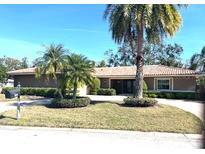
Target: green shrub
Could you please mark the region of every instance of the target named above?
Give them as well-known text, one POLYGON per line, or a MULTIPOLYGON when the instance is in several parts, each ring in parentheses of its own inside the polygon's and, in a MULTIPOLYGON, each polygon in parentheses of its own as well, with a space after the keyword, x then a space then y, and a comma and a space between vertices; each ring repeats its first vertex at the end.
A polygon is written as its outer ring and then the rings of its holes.
POLYGON ((201 98, 200 94, 193 92, 144 92, 144 96, 146 94, 147 97, 152 98, 160 98, 175 99, 201 99, 201 98))
POLYGON ((126 98, 123 100, 124 104, 124 105, 134 107, 146 107, 153 106, 157 104, 157 100, 148 98, 142 98, 142 99, 130 97, 131 98, 126 98))
POLYGON ((149 96, 145 93, 143 93, 143 98, 147 98, 149 96))
MULTIPOLYGON (((41 88, 25 87, 21 87, 21 95, 31 95, 40 96, 54 98, 59 96, 58 92, 56 88, 41 88)), ((11 88, 5 87, 7 88, 3 88, 2 90, 2 93, 6 93, 4 92, 14 89, 13 87, 11 88)))
POLYGON ((83 107, 88 106, 90 103, 90 99, 87 97, 77 97, 75 100, 75 101, 72 99, 58 99, 60 98, 54 99, 52 100, 51 104, 48 105, 48 107, 55 108, 68 108, 83 107))
POLYGON ((99 79, 95 77, 93 80, 92 85, 90 87, 90 94, 92 95, 96 95, 97 93, 97 91, 100 87, 100 80, 99 79))
POLYGON ((97 95, 97 91, 90 91, 90 95, 97 95))
POLYGON ((175 98, 179 99, 182 98, 187 98, 187 95, 183 93, 175 93, 175 98))
POLYGON ((147 97, 153 98, 157 98, 157 95, 153 93, 147 94, 149 96, 147 97))
POLYGON ((164 97, 168 99, 171 99, 175 97, 176 96, 172 93, 164 93, 164 97))
POLYGON ((9 91, 14 89, 14 87, 6 87, 2 88, 2 89, 1 93, 4 94, 5 94, 6 91, 9 91))
POLYGON ((114 89, 105 89, 101 88, 97 90, 97 95, 116 95, 116 90, 114 89))

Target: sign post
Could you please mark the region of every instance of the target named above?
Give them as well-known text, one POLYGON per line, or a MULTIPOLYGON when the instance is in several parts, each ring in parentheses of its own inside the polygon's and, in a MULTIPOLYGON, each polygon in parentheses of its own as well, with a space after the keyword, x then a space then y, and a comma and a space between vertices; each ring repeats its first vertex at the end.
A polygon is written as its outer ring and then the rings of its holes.
POLYGON ((19 120, 21 118, 20 113, 20 86, 21 88, 20 81, 17 86, 18 90, 19 91, 17 95, 18 99, 17 106, 16 119, 19 120))

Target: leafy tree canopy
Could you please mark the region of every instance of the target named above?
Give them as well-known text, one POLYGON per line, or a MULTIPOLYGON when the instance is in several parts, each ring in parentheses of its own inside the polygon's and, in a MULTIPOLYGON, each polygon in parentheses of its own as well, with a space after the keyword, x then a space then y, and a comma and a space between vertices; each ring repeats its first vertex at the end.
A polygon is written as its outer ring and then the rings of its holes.
MULTIPOLYGON (((180 45, 176 44, 172 45, 171 44, 165 45, 162 44, 158 45, 151 44, 146 42, 144 48, 144 53, 145 51, 144 58, 144 63, 147 65, 152 65, 159 64, 169 66, 180 67, 184 66, 183 65, 181 61, 181 54, 183 53, 183 49, 180 45)), ((115 66, 131 66, 135 64, 135 54, 131 47, 127 44, 122 45, 124 46, 119 47, 118 51, 115 54, 110 48, 109 50, 105 52, 106 57, 106 61, 105 65, 110 66, 108 67, 115 66)))
POLYGON ((6 66, 6 70, 9 71, 15 70, 25 68, 29 67, 28 66, 28 61, 26 57, 23 58, 22 61, 15 58, 8 57, 4 56, 5 57, 0 58, 0 64, 4 66, 5 68, 6 66))
POLYGON ((5 81, 7 77, 7 72, 6 74, 7 71, 5 66, 1 64, 0 65, 0 83, 5 81))
POLYGON ((191 58, 189 64, 190 62, 189 67, 190 69, 197 70, 204 72, 205 72, 205 46, 204 46, 201 51, 200 53, 195 53, 191 58))

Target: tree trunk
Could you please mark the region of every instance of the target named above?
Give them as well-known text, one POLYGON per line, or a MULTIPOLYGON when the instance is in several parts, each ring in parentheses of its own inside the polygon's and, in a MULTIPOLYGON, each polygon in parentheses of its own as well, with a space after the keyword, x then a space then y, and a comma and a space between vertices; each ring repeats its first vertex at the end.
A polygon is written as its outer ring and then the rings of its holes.
POLYGON ((58 92, 59 94, 61 99, 63 99, 64 98, 62 92, 60 88, 59 87, 58 92))
POLYGON ((64 98, 62 94, 61 86, 59 85, 58 84, 58 76, 56 76, 56 87, 59 95, 62 100, 64 98))
POLYGON ((205 62, 203 65, 202 72, 205 72, 205 62))
MULTIPOLYGON (((54 68, 56 76, 56 86, 58 93, 59 94, 61 99, 63 99, 64 98, 62 94, 62 92, 61 85, 58 85, 58 77, 57 73, 58 69, 57 71, 57 65, 54 65, 54 68)), ((60 80, 60 77, 59 78, 60 80)))
POLYGON ((77 99, 76 98, 77 90, 77 80, 75 80, 74 85, 73 96, 73 100, 77 99))
POLYGON ((143 69, 144 61, 143 44, 143 32, 144 34, 143 29, 143 22, 141 22, 141 24, 137 30, 137 45, 136 62, 137 71, 136 69, 135 89, 135 97, 139 98, 143 98, 143 69))

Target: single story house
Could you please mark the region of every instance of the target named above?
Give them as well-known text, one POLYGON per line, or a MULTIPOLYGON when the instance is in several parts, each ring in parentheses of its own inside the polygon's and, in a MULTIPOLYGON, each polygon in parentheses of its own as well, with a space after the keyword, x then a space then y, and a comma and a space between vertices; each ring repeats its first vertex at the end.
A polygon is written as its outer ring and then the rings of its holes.
MULTIPOLYGON (((145 65, 143 72, 144 76, 144 80, 148 86, 148 90, 153 91, 158 91, 181 92, 196 92, 196 79, 201 75, 197 72, 189 69, 171 67, 160 65, 145 65)), ((95 72, 94 75, 100 79, 101 83, 101 88, 114 88, 118 94, 126 94, 133 93, 134 87, 136 68, 136 66, 121 66, 119 67, 105 67, 95 68, 95 72)), ((14 81, 14 85, 15 87, 19 81, 22 87, 56 87, 57 82, 52 79, 48 80, 44 77, 39 80, 35 79, 35 68, 29 68, 25 69, 22 69, 8 72, 9 75, 13 77, 14 81)), ((80 94, 84 95, 88 93, 88 88, 85 86, 80 88, 80 94)))

